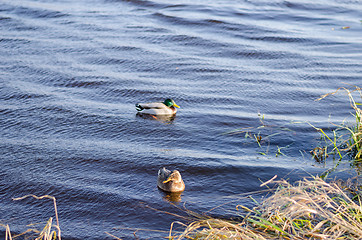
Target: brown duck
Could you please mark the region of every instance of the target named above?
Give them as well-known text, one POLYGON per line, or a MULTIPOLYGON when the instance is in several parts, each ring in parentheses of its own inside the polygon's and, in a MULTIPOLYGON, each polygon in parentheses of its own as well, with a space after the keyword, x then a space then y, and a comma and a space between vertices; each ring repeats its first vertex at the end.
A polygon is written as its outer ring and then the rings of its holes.
POLYGON ((164 191, 169 192, 180 192, 184 191, 185 187, 185 185, 182 179, 180 172, 176 170, 172 171, 172 172, 164 167, 159 169, 158 174, 157 186, 164 191))

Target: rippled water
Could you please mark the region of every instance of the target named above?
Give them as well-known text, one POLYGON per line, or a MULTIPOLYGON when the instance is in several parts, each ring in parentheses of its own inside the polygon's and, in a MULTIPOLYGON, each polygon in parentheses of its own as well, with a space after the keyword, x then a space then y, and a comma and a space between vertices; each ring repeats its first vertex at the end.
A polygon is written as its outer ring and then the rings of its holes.
MULTIPOLYGON (((19 233, 27 228, 26 224, 45 221, 54 214, 51 201, 29 199, 16 202, 11 199, 29 194, 43 195, 48 194, 56 197, 63 239, 111 239, 105 231, 124 239, 134 238, 134 228, 168 231, 171 223, 179 218, 152 209, 181 213, 169 203, 170 198, 156 188, 156 177, 159 167, 177 168, 182 173, 186 186, 185 192, 172 200, 193 210, 204 212, 231 200, 227 196, 261 190, 258 184, 276 175, 294 180, 311 173, 321 172, 326 169, 323 164, 316 163, 307 152, 318 143, 319 135, 306 121, 321 127, 330 127, 330 117, 337 122, 343 120, 350 112, 348 99, 342 94, 315 103, 316 98, 346 84, 359 85, 362 76, 361 21, 362 6, 360 1, 337 0, 297 1, 232 1, 180 0, 174 1, 110 0, 70 1, 22 0, 18 1, 2 0, 0 4, 0 82, 1 161, 0 184, 0 207, 1 223, 10 225, 12 232, 19 233), (181 108, 174 119, 160 120, 138 117, 134 105, 138 102, 160 101, 171 96, 181 108), (261 148, 246 132, 251 136, 261 134, 263 142, 261 148)), ((137 237, 158 239, 167 236, 168 232, 137 231, 137 237)), ((213 210, 212 214, 228 215, 226 206, 213 210)), ((247 200, 239 199, 237 203, 248 204, 247 200)))

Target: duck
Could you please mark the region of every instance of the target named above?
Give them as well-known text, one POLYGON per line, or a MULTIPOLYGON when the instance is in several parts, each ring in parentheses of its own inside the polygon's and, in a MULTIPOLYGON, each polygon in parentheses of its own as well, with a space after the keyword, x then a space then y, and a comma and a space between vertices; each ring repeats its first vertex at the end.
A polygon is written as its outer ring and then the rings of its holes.
POLYGON ((172 192, 170 193, 176 192, 180 192, 184 191, 185 187, 184 181, 182 179, 180 172, 176 170, 171 171, 163 167, 159 169, 158 173, 157 186, 162 190, 166 192, 172 192))
POLYGON ((163 101, 165 102, 142 103, 138 103, 135 105, 138 112, 143 114, 160 115, 172 115, 176 114, 177 110, 176 108, 180 108, 175 102, 173 99, 168 98, 163 101))

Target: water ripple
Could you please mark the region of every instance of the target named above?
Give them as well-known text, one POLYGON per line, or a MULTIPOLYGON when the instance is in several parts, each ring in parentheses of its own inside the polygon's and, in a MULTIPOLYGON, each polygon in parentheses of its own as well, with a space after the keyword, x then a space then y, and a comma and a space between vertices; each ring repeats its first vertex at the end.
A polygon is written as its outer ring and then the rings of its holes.
MULTIPOLYGON (((306 121, 327 129, 331 127, 329 116, 335 121, 344 120, 351 110, 345 95, 336 95, 324 101, 315 102, 320 95, 333 91, 344 84, 358 85, 362 75, 360 68, 360 21, 361 3, 352 0, 282 1, 214 1, 114 0, 68 1, 48 2, 31 0, 17 1, 4 0, 0 4, 0 53, 2 57, 0 61, 0 146, 2 159, 0 212, 4 223, 9 219, 15 219, 10 225, 15 233, 20 233, 23 225, 48 219, 53 213, 52 204, 30 200, 15 202, 10 198, 31 194, 51 194, 57 198, 62 234, 65 239, 104 239, 106 230, 123 239, 133 238, 133 232, 119 231, 122 227, 168 230, 173 217, 145 208, 143 204, 165 211, 174 211, 167 198, 156 186, 157 170, 162 166, 180 170, 186 183, 186 191, 179 197, 197 211, 206 211, 225 202, 226 196, 258 190, 260 181, 265 181, 276 175, 296 180, 303 175, 301 168, 310 173, 323 172, 330 162, 322 166, 315 162, 307 152, 319 143, 320 136, 306 121), (142 117, 136 114, 135 103, 161 101, 171 96, 181 107, 173 118, 142 117), (260 147, 254 139, 258 134, 263 138, 260 147)), ((159 239, 165 235, 147 231, 137 233, 137 237, 159 239)), ((224 215, 220 210, 216 215, 224 215)))

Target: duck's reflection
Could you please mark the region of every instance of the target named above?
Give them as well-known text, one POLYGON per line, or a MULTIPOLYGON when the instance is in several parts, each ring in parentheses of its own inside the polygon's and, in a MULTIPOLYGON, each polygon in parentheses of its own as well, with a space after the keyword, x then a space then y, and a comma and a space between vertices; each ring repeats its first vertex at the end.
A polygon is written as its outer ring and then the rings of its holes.
POLYGON ((180 202, 182 200, 181 198, 182 192, 177 192, 173 193, 167 192, 164 191, 159 189, 160 194, 163 196, 163 199, 169 202, 176 203, 180 202))
POLYGON ((155 120, 166 124, 170 124, 174 121, 175 117, 175 115, 174 114, 170 115, 155 115, 149 114, 137 113, 136 116, 141 118, 151 120, 155 120))

